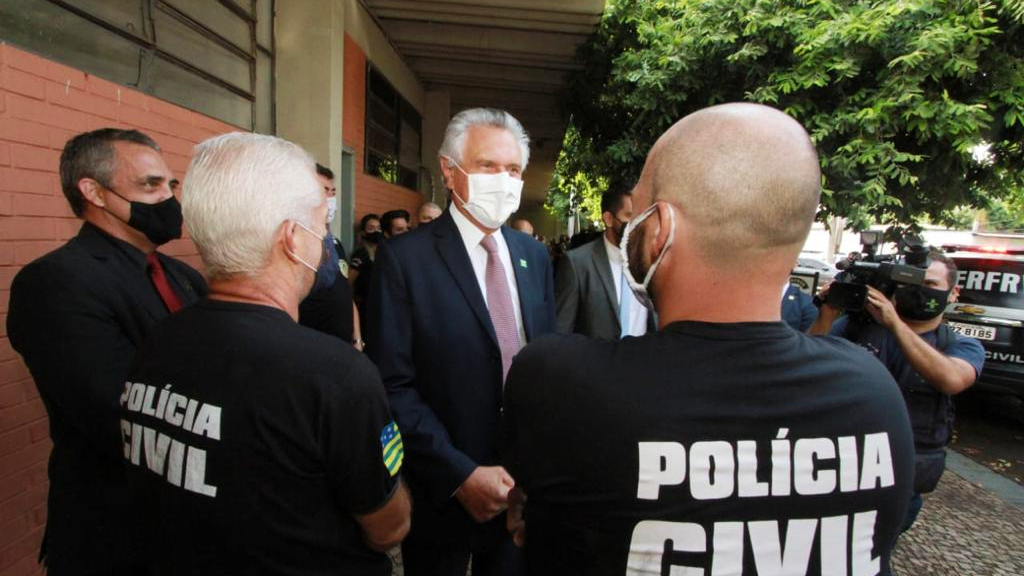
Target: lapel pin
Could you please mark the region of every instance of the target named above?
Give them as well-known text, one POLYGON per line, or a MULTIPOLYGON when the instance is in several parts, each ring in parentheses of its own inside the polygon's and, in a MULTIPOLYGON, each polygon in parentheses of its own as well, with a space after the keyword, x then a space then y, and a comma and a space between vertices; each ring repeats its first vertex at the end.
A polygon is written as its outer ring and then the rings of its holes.
POLYGON ((526 260, 524 259, 520 259, 519 262, 520 266, 525 269, 526 268, 528 268, 528 264, 526 260))

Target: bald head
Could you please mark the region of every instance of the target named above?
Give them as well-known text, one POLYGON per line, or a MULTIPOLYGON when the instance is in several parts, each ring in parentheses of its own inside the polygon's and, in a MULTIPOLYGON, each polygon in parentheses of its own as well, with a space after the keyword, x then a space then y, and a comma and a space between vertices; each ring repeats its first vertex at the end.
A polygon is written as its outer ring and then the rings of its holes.
POLYGON ((532 236, 534 233, 534 229, 532 225, 528 220, 519 218, 513 221, 511 227, 515 230, 528 234, 532 236))
POLYGON ((820 194, 820 170, 816 151, 806 131, 790 116, 766 106, 739 103, 721 105, 701 110, 681 119, 657 141, 648 157, 637 193, 640 207, 659 200, 673 204, 684 216, 698 249, 705 260, 723 265, 739 265, 767 250, 790 248, 798 252, 805 240, 816 212, 820 194))

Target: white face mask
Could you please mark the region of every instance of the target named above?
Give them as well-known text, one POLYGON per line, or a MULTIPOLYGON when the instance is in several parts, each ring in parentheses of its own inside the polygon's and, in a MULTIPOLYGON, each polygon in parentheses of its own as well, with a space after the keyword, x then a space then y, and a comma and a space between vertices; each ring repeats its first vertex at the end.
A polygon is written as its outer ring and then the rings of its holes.
POLYGON ((523 184, 522 180, 512 177, 508 171, 495 174, 468 174, 452 160, 447 160, 466 175, 468 180, 469 201, 465 202, 456 194, 452 194, 473 217, 483 226, 492 229, 498 228, 519 208, 523 184))
POLYGON ((630 270, 628 254, 628 243, 631 233, 639 225, 657 209, 658 203, 656 202, 629 222, 624 230, 620 246, 624 276, 638 301, 650 310, 654 311, 654 305, 649 293, 648 288, 658 266, 674 241, 675 233, 675 210, 669 206, 670 222, 669 235, 660 253, 647 272, 642 283, 638 283, 630 270))
POLYGON ((329 223, 333 222, 333 220, 336 214, 338 205, 337 198, 335 197, 328 197, 327 200, 327 222, 329 223))

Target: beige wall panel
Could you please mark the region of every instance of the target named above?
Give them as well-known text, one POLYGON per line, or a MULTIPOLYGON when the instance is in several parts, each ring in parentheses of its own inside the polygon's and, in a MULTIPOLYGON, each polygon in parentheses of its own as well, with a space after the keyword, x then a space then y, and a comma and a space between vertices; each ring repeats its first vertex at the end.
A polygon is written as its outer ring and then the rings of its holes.
POLYGON ((343 0, 346 6, 344 31, 362 48, 368 60, 376 66, 406 100, 424 116, 425 102, 424 89, 419 80, 397 52, 371 16, 358 0, 343 0))

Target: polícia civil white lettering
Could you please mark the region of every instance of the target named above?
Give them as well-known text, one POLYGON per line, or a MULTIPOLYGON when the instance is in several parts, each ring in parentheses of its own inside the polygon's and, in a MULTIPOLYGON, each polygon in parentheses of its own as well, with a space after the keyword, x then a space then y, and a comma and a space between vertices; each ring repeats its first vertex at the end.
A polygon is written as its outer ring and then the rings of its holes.
POLYGON ((864 452, 863 465, 861 477, 860 490, 866 490, 893 486, 895 482, 889 438, 886 432, 867 434, 864 438, 864 452))
POLYGON ((863 435, 863 456, 859 457, 856 437, 787 439, 789 430, 783 427, 770 442, 771 451, 770 482, 759 479, 757 475, 757 442, 752 440, 727 441, 698 441, 688 448, 677 442, 638 442, 637 498, 643 500, 658 500, 662 487, 686 485, 692 497, 698 500, 724 499, 735 495, 741 497, 782 497, 792 495, 816 495, 891 487, 895 482, 892 458, 888 434, 884 432, 863 435))
POLYGON ((152 386, 146 386, 146 391, 144 401, 142 407, 142 413, 149 416, 156 416, 156 411, 154 403, 157 389, 152 386))
POLYGON ((158 404, 156 410, 157 417, 164 418, 165 409, 167 401, 169 396, 169 391, 172 385, 168 384, 160 392, 158 404))
POLYGON ((190 446, 188 448, 188 456, 185 467, 185 482, 184 489, 211 497, 216 497, 217 487, 205 483, 206 457, 206 451, 190 446))
POLYGON ((743 497, 760 497, 767 496, 769 492, 769 484, 766 480, 759 482, 757 478, 757 467, 756 442, 751 440, 742 440, 737 442, 737 451, 738 471, 737 475, 738 485, 738 496, 743 497))
POLYGON ((835 444, 831 439, 823 438, 813 438, 811 439, 800 439, 795 443, 794 456, 794 487, 797 494, 806 495, 828 494, 834 491, 836 487, 836 472, 832 470, 816 470, 816 463, 821 460, 830 460, 835 458, 836 454, 835 444))
POLYGON ((840 492, 850 492, 858 490, 858 454, 856 441, 855 437, 849 436, 838 437, 839 453, 839 472, 840 492))
POLYGON ((127 409, 131 411, 140 411, 145 391, 145 385, 140 383, 134 383, 128 397, 127 405, 127 409))
POLYGON ((127 382, 121 397, 121 404, 128 410, 161 419, 173 426, 181 427, 196 434, 220 440, 221 407, 192 399, 171 390, 172 384, 166 384, 163 389, 141 383, 127 382))
POLYGON ((633 529, 627 563, 627 575, 662 575, 667 567, 670 576, 703 576, 705 572, 701 567, 679 565, 672 555, 666 557, 666 553, 711 554, 711 576, 732 576, 742 573, 744 549, 748 543, 759 576, 805 574, 809 571, 816 535, 819 540, 819 562, 822 576, 874 576, 880 570, 880 558, 872 556, 876 511, 854 513, 852 536, 849 529, 851 517, 847 515, 821 518, 740 522, 716 522, 711 525, 711 545, 709 549, 707 531, 702 524, 651 520, 639 522, 633 529), (780 536, 785 522, 785 542, 780 536), (847 574, 847 557, 850 561, 851 573, 847 574))
POLYGON ((221 408, 210 404, 203 404, 199 410, 194 426, 192 430, 195 434, 204 435, 210 438, 220 440, 220 424, 221 408))
POLYGON ((732 444, 722 441, 713 442, 695 442, 690 449, 690 481, 691 493, 696 500, 710 500, 727 498, 735 492, 735 467, 734 452, 732 444))
POLYGON ((810 559, 811 550, 817 530, 818 519, 796 519, 789 521, 786 530, 785 543, 781 541, 779 521, 752 521, 747 523, 757 574, 765 576, 776 576, 806 574, 810 559))
POLYGON ((156 430, 147 427, 143 429, 143 436, 144 454, 146 463, 150 470, 158 474, 163 474, 166 466, 166 459, 168 452, 171 438, 164 434, 157 434, 156 430))
POLYGON ((162 433, 148 427, 122 420, 121 427, 123 437, 125 456, 133 465, 139 466, 143 457, 147 468, 154 473, 164 476, 169 483, 189 491, 211 497, 216 497, 217 487, 206 482, 206 451, 192 446, 188 446, 162 433))
POLYGON ((183 426, 185 429, 190 430, 193 428, 194 420, 198 403, 195 399, 189 399, 188 404, 186 410, 185 418, 183 426))
POLYGON ((874 576, 880 572, 880 558, 872 556, 874 540, 874 527, 876 523, 877 511, 870 511, 854 515, 853 534, 851 541, 851 576, 874 576))
POLYGON ((771 496, 787 496, 790 494, 791 460, 791 447, 789 441, 785 440, 788 433, 788 428, 780 428, 777 434, 776 439, 771 442, 771 458, 772 468, 771 491, 771 496))
POLYGON ((639 476, 637 494, 637 499, 658 500, 660 486, 676 485, 680 484, 685 480, 686 472, 686 450, 681 444, 674 442, 640 442, 638 447, 639 451, 639 476))
POLYGON ((185 396, 177 393, 172 393, 169 398, 165 410, 162 414, 165 421, 174 426, 181 426, 184 421, 184 414, 179 412, 179 409, 183 407, 187 404, 188 400, 185 396))

